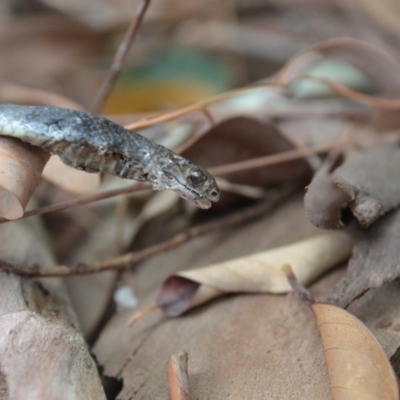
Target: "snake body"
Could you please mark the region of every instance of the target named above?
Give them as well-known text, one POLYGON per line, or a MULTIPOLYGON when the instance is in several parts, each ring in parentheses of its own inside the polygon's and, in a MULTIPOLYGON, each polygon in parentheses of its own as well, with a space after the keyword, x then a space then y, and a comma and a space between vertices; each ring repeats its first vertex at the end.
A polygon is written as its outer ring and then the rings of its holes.
POLYGON ((24 106, 12 104, 1 104, 0 109, 0 135, 13 137, 42 148, 50 153, 58 155, 66 165, 88 172, 101 172, 115 175, 124 178, 150 182, 155 190, 170 189, 175 191, 182 197, 192 202, 202 209, 211 207, 211 202, 219 199, 220 192, 213 176, 203 169, 161 145, 157 144, 137 133, 128 130, 108 119, 85 112, 49 106, 24 106))

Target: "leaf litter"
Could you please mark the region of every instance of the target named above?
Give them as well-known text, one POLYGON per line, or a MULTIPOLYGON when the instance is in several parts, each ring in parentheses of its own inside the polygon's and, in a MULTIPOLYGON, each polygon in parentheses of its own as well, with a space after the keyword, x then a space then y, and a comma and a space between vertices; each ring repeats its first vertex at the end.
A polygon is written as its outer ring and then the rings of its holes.
POLYGON ((397 378, 380 344, 362 322, 346 311, 333 305, 315 302, 311 295, 296 279, 289 265, 284 268, 289 281, 295 292, 308 303, 314 315, 320 334, 330 381, 331 392, 334 400, 381 399, 399 399, 399 390, 397 378))
POLYGON ((343 228, 350 220, 344 221, 343 215, 347 210, 356 218, 361 227, 366 228, 382 216, 400 205, 400 181, 398 171, 400 164, 400 152, 397 142, 390 144, 382 144, 363 151, 353 152, 346 157, 342 154, 337 154, 331 157, 321 169, 317 172, 309 186, 305 199, 305 209, 310 219, 316 226, 327 229, 343 228))
MULTIPOLYGON (((305 354, 315 351, 315 336, 307 335, 300 340, 301 334, 298 339, 287 333, 282 322, 286 319, 291 318, 296 335, 301 329, 308 333, 306 320, 298 314, 298 310, 292 303, 287 309, 285 305, 290 297, 273 297, 269 295, 262 296, 255 294, 251 296, 242 296, 236 299, 221 299, 210 307, 210 313, 215 312, 213 317, 199 323, 203 334, 212 337, 204 337, 203 348, 204 354, 200 355, 194 350, 199 350, 198 336, 199 326, 195 319, 204 317, 204 307, 194 311, 180 321, 176 320, 166 321, 162 320, 155 325, 147 325, 147 330, 140 330, 146 323, 139 321, 136 327, 140 332, 128 332, 122 328, 125 315, 115 316, 102 333, 107 337, 110 328, 115 333, 107 339, 100 338, 100 342, 105 340, 108 348, 102 348, 98 343, 96 347, 101 363, 105 366, 106 374, 113 376, 123 376, 125 382, 124 391, 120 397, 136 394, 135 390, 140 391, 144 399, 151 392, 154 398, 160 395, 157 379, 161 382, 161 387, 166 381, 156 373, 156 381, 152 381, 154 388, 149 387, 149 383, 140 388, 141 379, 140 374, 145 375, 139 370, 148 362, 157 371, 157 360, 152 359, 153 350, 145 350, 146 344, 160 346, 161 339, 167 337, 179 342, 174 336, 177 327, 185 329, 184 324, 188 325, 190 329, 186 331, 186 341, 179 343, 179 348, 174 342, 169 348, 171 354, 178 352, 184 343, 192 346, 191 359, 193 354, 197 372, 206 373, 211 386, 206 389, 200 375, 194 385, 194 392, 204 398, 214 398, 216 393, 214 390, 217 385, 220 389, 227 381, 234 382, 233 388, 225 387, 227 393, 245 398, 250 393, 246 389, 246 383, 255 379, 265 393, 270 393, 268 389, 274 390, 278 394, 282 384, 282 379, 277 379, 278 384, 265 377, 265 353, 258 359, 257 354, 260 348, 261 338, 265 339, 265 325, 260 326, 259 321, 269 321, 269 313, 273 316, 272 320, 279 321, 282 326, 277 325, 267 329, 272 346, 268 347, 266 355, 271 354, 271 358, 281 367, 278 375, 284 370, 291 379, 290 385, 297 385, 293 390, 304 390, 301 394, 311 398, 326 398, 327 393, 324 387, 324 373, 319 369, 321 358, 313 365, 319 368, 312 369, 313 362, 309 360, 305 363, 310 369, 312 376, 319 380, 321 386, 317 388, 307 379, 308 389, 311 387, 315 390, 307 392, 307 388, 301 388, 304 383, 304 368, 292 364, 293 371, 298 372, 293 375, 289 374, 290 369, 285 368, 278 360, 282 353, 274 350, 274 346, 280 349, 284 348, 289 354, 298 355, 306 348, 305 354), (243 348, 243 343, 247 344, 246 350, 251 354, 250 362, 245 357, 240 360, 247 365, 249 371, 254 375, 248 374, 245 380, 235 382, 240 371, 235 369, 237 361, 229 348, 243 348), (117 366, 119 359, 107 357, 107 351, 113 352, 116 348, 122 357, 131 357, 126 350, 134 348, 133 359, 137 362, 132 364, 132 359, 117 366), (217 329, 212 325, 218 320, 224 321, 223 328, 220 333, 229 346, 225 348, 221 341, 213 343, 210 339, 217 340, 217 335, 213 335, 212 328, 217 329), (207 366, 216 360, 220 362, 217 366, 220 370, 207 370, 207 366), (229 316, 229 309, 231 301, 236 304, 235 315, 229 316), (248 318, 253 319, 252 331, 246 332, 242 328, 247 328, 248 318), (274 312, 278 303, 283 311, 283 317, 274 312), (226 361, 231 367, 231 371, 222 371, 226 361), (267 310, 260 309, 260 303, 267 305, 267 310), (121 343, 115 340, 115 334, 122 339, 121 343), (210 345, 213 350, 209 353, 213 356, 207 359, 210 345), (234 327, 237 321, 242 322, 242 326, 234 327), (243 311, 246 307, 242 308, 242 304, 247 305, 247 314, 243 311), (261 364, 260 371, 253 367, 261 364), (290 337, 293 343, 285 343, 290 337), (257 347, 251 342, 256 338, 255 342, 257 347), (118 326, 120 331, 114 331, 118 326), (129 343, 129 337, 134 340, 129 343), (216 343, 222 347, 218 349, 216 343), (140 366, 139 358, 143 362, 140 366), (116 319, 117 324, 112 325, 116 319), (201 356, 204 357, 201 364, 201 356), (148 393, 144 392, 147 388, 148 393)), ((329 220, 329 227, 337 227, 345 225, 347 221, 342 212, 343 208, 349 208, 362 225, 369 228, 365 234, 361 234, 361 238, 356 245, 353 259, 369 245, 374 249, 382 231, 376 231, 375 243, 373 239, 373 230, 378 228, 383 221, 388 221, 391 214, 377 221, 379 217, 398 206, 396 189, 385 187, 382 172, 385 168, 375 165, 370 174, 376 173, 376 179, 382 185, 375 193, 363 180, 359 185, 360 165, 372 163, 371 159, 376 161, 379 156, 369 158, 360 152, 337 166, 334 162, 323 167, 325 175, 323 179, 330 184, 332 190, 337 189, 336 182, 329 181, 330 175, 334 175, 341 183, 338 187, 344 197, 333 205, 333 215, 323 216, 325 205, 318 200, 312 204, 320 202, 318 213, 322 214, 322 220, 329 220), (353 159, 358 161, 352 164, 353 159), (352 175, 355 170, 358 174, 352 175), (349 175, 352 179, 346 180, 349 175)), ((357 67, 373 80, 382 90, 383 96, 379 98, 349 89, 337 82, 323 78, 319 80, 328 85, 334 92, 351 100, 361 101, 371 106, 391 108, 398 108, 398 101, 395 97, 397 93, 398 63, 369 46, 357 41, 349 39, 339 39, 323 43, 305 52, 287 64, 286 69, 282 70, 275 82, 283 88, 306 75, 310 64, 314 62, 321 56, 337 56, 357 67), (375 73, 383 65, 383 73, 375 73)), ((262 156, 269 152, 273 153, 285 151, 295 148, 292 144, 280 136, 279 130, 274 126, 253 118, 235 117, 225 121, 213 128, 193 148, 193 157, 202 157, 205 164, 212 161, 215 165, 239 161, 242 149, 250 152, 244 159, 262 156), (209 150, 223 146, 227 146, 231 139, 234 143, 232 154, 227 151, 226 156, 232 156, 232 160, 224 159, 212 154, 209 150), (238 134, 229 137, 229 132, 235 132, 236 125, 244 131, 250 131, 253 126, 258 135, 253 141, 247 138, 247 143, 243 134, 241 139, 238 134), (278 141, 271 141, 273 150, 264 148, 265 142, 259 138, 267 132, 278 141), (225 129, 225 134, 219 134, 217 129, 225 129), (202 140, 207 143, 202 150, 202 140), (215 136, 218 140, 210 140, 215 136), (219 139, 223 143, 218 144, 219 139), (260 147, 264 150, 259 152, 260 147)), ((275 235, 276 245, 282 246, 288 243, 295 227, 300 230, 311 229, 303 227, 299 229, 295 217, 292 222, 283 229, 281 223, 275 220, 275 233, 270 230, 258 232, 258 236, 249 235, 250 243, 243 247, 243 232, 231 232, 237 239, 236 248, 226 247, 223 251, 217 246, 214 250, 214 257, 208 253, 214 241, 214 237, 204 238, 204 243, 208 241, 208 245, 196 250, 191 249, 185 260, 179 260, 177 255, 171 263, 181 263, 181 268, 189 266, 193 267, 197 259, 204 257, 202 261, 203 265, 219 263, 223 266, 223 261, 234 257, 236 252, 244 251, 248 254, 249 248, 258 247, 250 242, 267 240, 264 236, 275 235)), ((228 178, 235 183, 264 188, 284 182, 301 182, 311 175, 311 169, 305 161, 297 161, 292 163, 292 171, 285 176, 286 169, 281 166, 277 167, 260 168, 255 170, 231 174, 228 178)), ((365 278, 360 280, 360 286, 353 289, 349 295, 352 300, 365 292, 365 288, 376 287, 388 280, 394 279, 396 274, 390 276, 391 262, 387 262, 387 268, 377 278, 373 275, 365 284, 365 278)), ((176 269, 177 265, 171 266, 166 263, 166 258, 158 261, 168 269, 176 269)), ((280 212, 280 219, 287 221, 291 215, 280 212)), ((151 212, 143 219, 151 219, 156 213, 151 212)), ((159 284, 160 272, 154 274, 156 280, 159 284)), ((142 276, 148 276, 150 272, 142 270, 142 276)), ((297 393, 292 392, 292 398, 300 398, 297 393)), ((296 240, 304 239, 304 235, 299 235, 296 240)), ((297 207, 295 212, 300 212, 301 207, 297 207)), ((368 276, 369 271, 360 273, 368 276)), ((331 286, 325 285, 324 292, 331 286)), ((384 159, 390 153, 383 153, 384 159)), ((243 291, 238 285, 237 291, 243 291)), ((314 211, 311 206, 309 214, 314 211)), ((165 396, 166 390, 161 391, 165 396)), ((391 154, 389 158, 397 156, 391 154)), ((162 275, 169 271, 162 271, 162 275)), ((257 250, 265 250, 264 247, 257 250)), ((145 286, 150 284, 145 282, 145 286)), ((224 239, 222 234, 222 243, 224 239)), ((384 251, 380 250, 383 255, 384 251)))
POLYGON ((197 269, 180 272, 167 278, 160 287, 157 299, 157 306, 171 316, 178 316, 190 309, 216 297, 232 293, 285 293, 291 290, 285 275, 281 270, 284 265, 290 263, 299 281, 306 285, 333 267, 344 261, 350 256, 353 243, 352 237, 343 232, 336 232, 329 235, 314 236, 300 242, 259 253, 252 254, 246 257, 225 261, 221 263, 197 269))

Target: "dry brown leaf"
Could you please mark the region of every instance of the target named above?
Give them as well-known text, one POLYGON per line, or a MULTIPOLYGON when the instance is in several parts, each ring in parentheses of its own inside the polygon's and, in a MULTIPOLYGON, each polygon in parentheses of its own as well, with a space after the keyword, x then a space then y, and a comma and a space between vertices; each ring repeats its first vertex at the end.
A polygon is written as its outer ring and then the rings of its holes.
MULTIPOLYGON (((100 400, 105 397, 95 364, 89 353, 87 346, 79 330, 75 314, 70 304, 63 282, 59 279, 40 280, 28 279, 12 274, 1 273, 0 286, 0 370, 6 377, 9 399, 23 399, 30 400, 63 398, 69 400, 87 399, 100 400)), ((20 262, 34 267, 38 265, 45 268, 55 263, 50 251, 45 231, 37 219, 29 219, 2 225, 0 231, 0 259, 7 262, 20 262)))
POLYGON ((333 181, 331 174, 339 165, 343 163, 343 154, 337 153, 329 157, 316 173, 311 183, 307 188, 304 200, 305 212, 312 223, 319 228, 331 229, 335 229, 343 227, 346 221, 343 217, 343 211, 348 205, 351 199, 348 195, 340 190, 333 181))
POLYGON ((305 197, 305 209, 310 219, 316 226, 327 229, 333 229, 343 227, 345 223, 343 216, 344 210, 349 209, 362 227, 366 228, 382 216, 400 205, 400 176, 398 172, 400 165, 400 150, 397 144, 393 145, 384 144, 363 152, 354 153, 345 160, 340 156, 335 157, 327 162, 315 176, 305 197))
MULTIPOLYGON (((184 349, 190 354, 190 389, 194 399, 296 399, 323 400, 331 398, 328 375, 320 338, 312 314, 306 311, 305 305, 291 295, 252 294, 231 296, 214 301, 212 307, 206 306, 193 310, 181 318, 169 318, 161 313, 155 313, 138 321, 134 329, 127 329, 126 322, 129 312, 114 315, 108 322, 94 349, 96 355, 106 375, 124 379, 124 386, 118 397, 123 400, 134 398, 165 398, 168 388, 163 360, 184 349)), ((161 276, 168 276, 190 265, 197 266, 209 264, 278 246, 317 234, 318 230, 305 220, 301 202, 287 203, 270 214, 236 229, 195 239, 176 249, 154 256, 130 273, 132 285, 143 306, 154 301, 161 276)), ((376 336, 389 358, 400 344, 400 320, 398 304, 400 284, 397 280, 376 291, 372 291, 351 306, 357 306, 357 315, 376 336), (383 325, 389 317, 393 325, 384 329, 383 325)), ((317 298, 324 296, 344 273, 344 269, 336 269, 322 276, 310 289, 317 298)))
POLYGON ((0 216, 7 219, 11 220, 20 218, 24 213, 24 209, 40 179, 41 172, 49 157, 49 154, 36 146, 32 146, 17 139, 5 137, 0 137, 0 216))
POLYGON ((384 351, 377 340, 363 323, 354 316, 342 309, 333 305, 315 302, 309 292, 300 285, 289 266, 285 266, 285 272, 293 289, 302 299, 308 303, 312 310, 320 333, 330 380, 331 392, 334 400, 362 400, 399 399, 399 391, 397 378, 384 351))
POLYGON ((157 300, 158 306, 171 316, 177 316, 190 309, 214 298, 229 293, 284 293, 291 290, 284 273, 280 268, 289 262, 299 280, 306 285, 326 271, 343 261, 350 256, 353 243, 353 238, 344 232, 335 232, 328 235, 316 236, 294 244, 251 255, 202 268, 180 272, 167 278, 161 286, 157 300))
POLYGON ((400 267, 398 261, 400 257, 400 246, 397 244, 400 236, 400 211, 398 210, 381 219, 365 232, 360 240, 356 243, 347 273, 333 290, 329 297, 328 301, 342 307, 346 307, 371 288, 379 288, 383 283, 397 279, 400 275, 400 267))
MULTIPOLYGON (((104 375, 123 379, 123 388, 118 397, 122 400, 167 398, 168 386, 165 374, 165 362, 171 355, 184 349, 190 356, 190 390, 194 399, 297 399, 321 400, 329 398, 329 383, 319 338, 311 313, 304 313, 304 305, 285 295, 254 294, 230 296, 213 301, 212 307, 207 306, 195 309, 181 318, 169 318, 162 313, 154 313, 138 321, 133 329, 126 328, 126 321, 131 311, 116 314, 109 320, 94 348, 97 359, 104 368, 104 375)), ((134 290, 142 306, 154 302, 161 279, 185 268, 217 263, 229 258, 238 257, 301 240, 320 233, 304 218, 302 203, 298 198, 248 224, 195 239, 178 248, 152 257, 129 273, 134 290)), ((318 280, 314 288, 322 293, 326 293, 342 274, 337 271, 318 280)))
POLYGON ((342 400, 387 399, 399 399, 398 392, 397 378, 386 356, 379 343, 367 328, 358 319, 342 309, 332 305, 314 302, 311 306, 321 335, 328 371, 330 377, 332 394, 334 399, 342 400))
MULTIPOLYGON (((235 117, 226 120, 213 127, 191 147, 182 153, 183 156, 207 168, 282 152, 296 148, 274 125, 261 122, 254 118, 242 117, 235 117), (223 147, 224 151, 220 152, 223 147)), ((234 183, 260 187, 268 187, 289 182, 306 183, 313 172, 306 160, 295 160, 281 165, 264 167, 223 175, 227 180, 234 183)), ((215 205, 223 209, 229 204, 241 201, 238 195, 223 193, 220 202, 215 205)))

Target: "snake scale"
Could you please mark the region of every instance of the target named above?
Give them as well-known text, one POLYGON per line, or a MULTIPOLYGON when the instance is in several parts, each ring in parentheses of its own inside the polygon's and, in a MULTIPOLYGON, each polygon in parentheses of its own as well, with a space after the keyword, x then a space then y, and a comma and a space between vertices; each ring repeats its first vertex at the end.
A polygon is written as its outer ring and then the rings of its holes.
POLYGON ((39 146, 50 153, 58 155, 66 165, 88 172, 101 172, 115 175, 123 178, 152 183, 154 190, 171 189, 178 193, 181 197, 192 202, 200 208, 209 208, 212 202, 218 201, 220 191, 213 176, 202 168, 193 164, 189 161, 163 146, 155 143, 139 134, 128 130, 108 119, 85 112, 49 106, 26 106, 11 104, 0 104, 0 135, 16 138, 35 146, 39 146))

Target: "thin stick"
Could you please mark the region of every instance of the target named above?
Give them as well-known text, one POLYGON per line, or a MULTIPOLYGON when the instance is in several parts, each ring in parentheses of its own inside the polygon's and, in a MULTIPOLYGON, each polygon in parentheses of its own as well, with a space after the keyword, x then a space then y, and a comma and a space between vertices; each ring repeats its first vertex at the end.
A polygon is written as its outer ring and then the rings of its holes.
POLYGON ((98 113, 108 97, 117 79, 124 64, 125 64, 128 52, 135 39, 142 22, 145 13, 150 3, 150 0, 142 0, 137 9, 134 17, 131 22, 119 47, 114 58, 112 65, 102 85, 97 93, 95 98, 90 108, 91 112, 98 113))
POLYGON ((272 88, 281 88, 283 84, 278 84, 274 82, 268 82, 264 83, 254 84, 248 86, 236 89, 213 96, 195 103, 189 106, 167 113, 151 118, 146 119, 135 122, 126 126, 126 129, 132 130, 136 130, 152 126, 159 123, 163 122, 167 122, 192 112, 200 112, 204 113, 205 107, 209 105, 232 97, 240 93, 252 90, 259 88, 271 87, 272 88))
POLYGON ((171 400, 191 400, 192 398, 190 394, 189 386, 188 367, 188 356, 187 352, 180 352, 171 356, 167 364, 167 373, 168 377, 171 400))
POLYGON ((339 140, 331 143, 297 149, 252 159, 211 168, 207 169, 210 173, 218 176, 229 173, 263 167, 270 165, 274 165, 306 157, 312 155, 326 152, 342 146, 349 142, 344 140, 339 140))
MULTIPOLYGON (((151 189, 151 185, 142 183, 137 183, 121 189, 115 189, 80 197, 75 199, 70 200, 46 206, 31 210, 25 213, 20 219, 28 218, 33 216, 37 216, 57 211, 61 211, 67 209, 95 202, 122 194, 126 194, 138 191, 144 190, 151 189)), ((9 222, 13 222, 5 219, 0 219, 0 224, 9 222)))
POLYGON ((17 265, 0 260, 0 271, 6 272, 10 272, 22 275, 47 277, 52 276, 65 276, 89 274, 96 273, 108 270, 119 270, 131 267, 158 253, 175 248, 179 246, 193 238, 198 237, 207 233, 241 224, 264 214, 280 204, 290 197, 298 189, 295 187, 284 188, 279 194, 267 200, 211 222, 192 227, 185 232, 178 234, 171 238, 156 244, 135 252, 131 252, 108 260, 87 264, 81 263, 73 266, 61 265, 42 269, 36 266, 32 267, 17 265))

